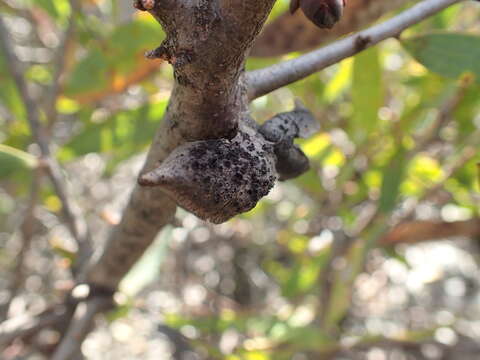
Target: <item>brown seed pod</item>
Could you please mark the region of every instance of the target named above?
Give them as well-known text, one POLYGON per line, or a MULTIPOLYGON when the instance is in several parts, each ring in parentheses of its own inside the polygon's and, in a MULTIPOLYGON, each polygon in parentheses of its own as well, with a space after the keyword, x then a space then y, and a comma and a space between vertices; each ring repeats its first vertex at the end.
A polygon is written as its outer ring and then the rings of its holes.
POLYGON ((290 6, 290 10, 292 14, 300 7, 307 18, 311 20, 314 24, 321 28, 332 28, 340 19, 343 13, 343 9, 345 5, 345 0, 291 0, 290 6))
POLYGON ((155 6, 155 0, 134 0, 134 7, 142 11, 147 11, 152 10, 155 6))
POLYGON ((299 176, 309 169, 309 161, 307 157, 300 148, 294 145, 294 138, 306 138, 311 136, 317 132, 320 127, 313 115, 301 102, 297 100, 295 110, 278 114, 265 122, 258 130, 266 139, 274 144, 274 152, 276 156, 276 168, 280 181, 291 179, 299 176))
POLYGON ((266 139, 275 143, 277 143, 287 138, 307 138, 317 133, 321 127, 313 115, 303 104, 300 100, 296 99, 294 110, 277 114, 268 120, 261 126, 259 130, 266 139))
POLYGON ((201 218, 218 224, 224 222, 238 214, 251 210, 263 196, 267 195, 276 181, 275 160, 272 147, 254 129, 243 127, 233 140, 219 139, 191 142, 183 145, 174 150, 160 166, 153 170, 140 176, 139 184, 145 186, 159 186, 182 207, 201 218))

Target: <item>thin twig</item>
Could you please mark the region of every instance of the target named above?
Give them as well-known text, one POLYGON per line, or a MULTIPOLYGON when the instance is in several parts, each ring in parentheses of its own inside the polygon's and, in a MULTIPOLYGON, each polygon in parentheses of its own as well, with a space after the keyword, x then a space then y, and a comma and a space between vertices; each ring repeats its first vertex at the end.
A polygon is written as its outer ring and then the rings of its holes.
MULTIPOLYGON (((452 115, 464 97, 470 83, 462 82, 454 94, 443 103, 439 111, 435 120, 431 126, 421 138, 417 140, 416 146, 406 154, 406 160, 409 161, 417 155, 431 146, 433 142, 437 140, 439 133, 443 127, 449 123, 452 115)), ((427 190, 426 196, 430 197, 438 191, 442 189, 446 181, 467 162, 474 154, 469 151, 467 146, 465 151, 468 156, 464 159, 461 154, 460 158, 463 159, 459 164, 455 163, 447 165, 447 170, 445 176, 440 184, 434 185, 434 187, 427 190)), ((357 224, 356 229, 352 232, 353 236, 357 236, 374 222, 380 214, 377 207, 373 213, 361 223, 357 224)), ((410 219, 416 207, 411 207, 402 217, 403 221, 410 219)), ((475 141, 476 136, 474 133, 470 142, 475 141)))
POLYGON ((476 131, 470 136, 466 146, 462 151, 461 154, 445 167, 443 176, 441 180, 430 188, 414 203, 406 210, 401 218, 397 223, 410 219, 413 217, 417 204, 427 200, 434 196, 445 187, 448 180, 459 170, 477 155, 476 145, 478 142, 478 137, 480 136, 480 132, 476 131))
POLYGON ((442 128, 452 120, 452 114, 455 112, 467 93, 467 90, 471 87, 472 83, 469 79, 461 79, 460 82, 456 88, 454 94, 444 101, 440 108, 436 117, 432 124, 428 128, 416 141, 416 146, 406 157, 411 157, 425 150, 434 142, 438 140, 442 128))
POLYGON ((26 316, 11 319, 0 324, 0 349, 1 349, 15 340, 20 340, 33 335, 45 328, 54 326, 59 324, 66 319, 68 315, 68 311, 66 306, 63 305, 57 306, 54 309, 48 310, 34 317, 26 316))
POLYGON ((84 302, 79 303, 77 307, 66 334, 51 359, 54 360, 69 360, 80 351, 80 347, 84 339, 91 330, 94 321, 95 315, 106 310, 112 306, 112 300, 108 297, 96 297, 84 302))
POLYGON ((46 103, 45 109, 45 113, 48 123, 47 127, 50 130, 53 126, 58 116, 58 113, 56 109, 56 102, 59 94, 62 89, 62 77, 66 67, 68 51, 73 37, 75 33, 76 27, 75 17, 81 12, 81 6, 77 0, 70 0, 71 13, 68 20, 68 25, 58 49, 56 58, 54 62, 54 74, 52 83, 46 103))
POLYGON ((448 221, 442 221, 420 220, 403 223, 393 228, 384 236, 380 239, 379 244, 383 246, 390 246, 400 244, 416 244, 421 242, 441 240, 460 237, 474 239, 480 236, 480 218, 476 217, 468 220, 456 221, 446 222, 448 221))
MULTIPOLYGON (((397 225, 401 222, 412 219, 417 205, 419 203, 427 200, 434 196, 445 187, 446 182, 467 163, 477 155, 474 145, 480 135, 478 131, 470 136, 466 146, 459 155, 446 165, 442 179, 438 183, 427 189, 425 193, 402 214, 401 218, 397 220, 395 225, 397 225)), ((382 214, 376 210, 375 212, 369 219, 369 220, 362 224, 353 232, 353 236, 358 236, 373 223, 377 221, 382 214)))
POLYGON ((331 65, 356 54, 386 39, 399 36, 404 30, 441 11, 450 6, 465 1, 463 0, 425 0, 389 20, 341 40, 330 45, 288 61, 248 73, 249 93, 250 99, 254 99, 269 93, 281 87, 291 84, 331 65))
POLYGON ((23 72, 20 67, 20 63, 13 50, 13 46, 8 36, 7 29, 2 18, 0 18, 0 48, 4 54, 9 71, 13 78, 16 84, 26 109, 27 117, 32 133, 33 137, 39 148, 41 153, 41 164, 46 170, 56 193, 62 204, 62 210, 67 226, 73 237, 77 242, 79 250, 78 252, 79 264, 88 258, 92 252, 92 247, 86 222, 80 212, 80 210, 73 202, 67 193, 65 181, 60 165, 54 158, 51 153, 48 138, 41 124, 39 109, 29 93, 23 72))
MULTIPOLYGON (((447 181, 459 170, 467 163, 476 156, 475 145, 478 141, 480 132, 476 131, 467 139, 465 148, 446 165, 442 180, 428 189, 420 199, 405 212, 401 218, 397 220, 396 225, 412 217, 418 202, 426 201, 443 189, 447 181)), ((347 252, 355 242, 353 239, 358 238, 368 229, 371 229, 373 223, 377 223, 381 224, 386 222, 385 214, 378 211, 378 206, 373 204, 371 212, 367 213, 365 220, 358 224, 349 236, 350 241, 346 242, 347 246, 342 248, 343 253, 347 252)), ((326 267, 319 279, 321 289, 326 292, 328 295, 323 298, 322 308, 320 310, 320 315, 329 310, 328 303, 331 298, 329 294, 330 280, 331 267, 326 267)), ((375 236, 370 236, 370 240, 366 249, 370 249, 375 246, 383 240, 387 233, 387 227, 385 224, 375 236)), ((466 226, 462 227, 463 235, 468 234, 473 236, 479 233, 470 227, 473 221, 473 228, 478 223, 472 220, 463 225, 470 225, 466 231, 466 226)), ((432 239, 424 234, 425 240, 432 239)), ((418 154, 415 150, 413 155, 418 154)), ((380 245, 386 245, 385 243, 380 245)))
POLYGON ((25 273, 24 264, 26 255, 29 251, 34 234, 35 213, 35 208, 38 202, 40 182, 40 169, 36 169, 32 181, 30 194, 26 210, 24 216, 24 218, 20 226, 20 231, 22 239, 21 247, 18 253, 15 257, 16 261, 14 269, 12 272, 12 278, 9 293, 9 297, 6 303, 2 308, 0 315, 0 319, 3 320, 7 318, 11 303, 22 286, 25 278, 25 273))
POLYGON ((254 57, 271 57, 284 55, 288 53, 309 51, 337 40, 342 36, 358 31, 372 24, 382 16, 391 11, 396 10, 411 0, 349 0, 341 19, 332 29, 320 29, 299 11, 292 15, 288 10, 266 26, 256 41, 250 55, 254 57))

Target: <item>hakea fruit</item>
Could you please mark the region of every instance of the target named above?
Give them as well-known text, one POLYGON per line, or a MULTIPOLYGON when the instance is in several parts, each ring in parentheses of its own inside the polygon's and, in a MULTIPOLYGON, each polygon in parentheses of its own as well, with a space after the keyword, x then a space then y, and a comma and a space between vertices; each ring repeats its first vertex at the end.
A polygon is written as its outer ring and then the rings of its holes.
POLYGON ((267 195, 276 180, 274 147, 252 128, 243 125, 232 140, 218 139, 190 142, 177 148, 155 169, 140 176, 139 184, 145 186, 160 186, 177 204, 201 218, 217 224, 224 222, 238 214, 251 210, 263 196, 267 195))
POLYGON ((316 25, 321 28, 332 28, 340 19, 343 13, 343 10, 345 6, 345 0, 291 0, 290 6, 290 10, 292 14, 300 8, 301 8, 306 17, 316 25))
POLYGON ((309 169, 309 161, 307 157, 299 147, 294 144, 294 138, 307 138, 316 133, 319 129, 319 124, 316 120, 313 115, 301 102, 297 100, 293 111, 280 113, 268 120, 260 127, 259 131, 266 139, 274 144, 274 152, 276 156, 276 169, 279 176, 279 180, 286 180, 297 177, 309 169))

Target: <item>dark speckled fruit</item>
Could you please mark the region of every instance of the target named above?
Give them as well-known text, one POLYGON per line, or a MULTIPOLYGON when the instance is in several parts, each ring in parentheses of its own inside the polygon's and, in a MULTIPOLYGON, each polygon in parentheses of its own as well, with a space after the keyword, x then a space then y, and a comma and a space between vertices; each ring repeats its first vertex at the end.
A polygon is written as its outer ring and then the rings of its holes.
POLYGON ((231 140, 221 139, 210 140, 187 143, 175 149, 159 167, 142 175, 139 179, 139 184, 145 186, 159 186, 182 207, 203 219, 218 224, 226 221, 238 214, 251 210, 263 196, 267 195, 276 182, 275 159, 273 148, 264 138, 248 126, 239 131, 235 138, 231 140))

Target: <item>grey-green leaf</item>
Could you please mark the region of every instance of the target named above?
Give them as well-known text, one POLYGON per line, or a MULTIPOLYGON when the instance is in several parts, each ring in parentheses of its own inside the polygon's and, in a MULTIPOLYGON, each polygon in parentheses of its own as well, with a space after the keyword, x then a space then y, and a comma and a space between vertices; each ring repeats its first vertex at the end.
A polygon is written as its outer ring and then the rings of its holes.
POLYGON ((443 76, 451 78, 457 78, 462 74, 468 72, 473 73, 479 82, 480 76, 480 36, 467 34, 455 33, 432 33, 413 37, 402 40, 402 43, 406 50, 419 62, 431 71, 435 72, 443 76))

